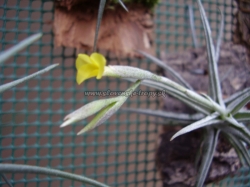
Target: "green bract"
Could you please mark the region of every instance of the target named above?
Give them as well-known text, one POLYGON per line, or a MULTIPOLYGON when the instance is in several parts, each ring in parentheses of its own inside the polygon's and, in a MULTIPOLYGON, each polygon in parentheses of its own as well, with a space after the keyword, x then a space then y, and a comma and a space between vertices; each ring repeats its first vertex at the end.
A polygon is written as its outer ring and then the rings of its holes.
POLYGON ((64 127, 69 125, 73 123, 84 119, 94 114, 95 113, 99 112, 79 133, 78 131, 78 135, 88 131, 100 125, 113 115, 124 103, 127 99, 140 84, 141 80, 137 80, 129 89, 124 92, 119 96, 115 98, 105 99, 94 101, 85 105, 77 110, 68 115, 64 118, 65 122, 60 127, 64 127))

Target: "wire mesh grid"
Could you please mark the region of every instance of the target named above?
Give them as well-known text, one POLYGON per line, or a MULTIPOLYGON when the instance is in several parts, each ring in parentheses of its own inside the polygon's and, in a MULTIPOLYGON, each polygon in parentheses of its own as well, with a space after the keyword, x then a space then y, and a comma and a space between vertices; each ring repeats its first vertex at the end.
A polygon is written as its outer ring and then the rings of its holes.
MULTIPOLYGON (((92 131, 82 136, 75 135, 88 121, 84 121, 63 129, 59 128, 64 116, 88 102, 103 98, 99 96, 85 96, 86 91, 104 91, 108 89, 116 91, 125 91, 131 83, 115 79, 107 78, 97 81, 93 79, 86 81, 85 85, 78 86, 75 81, 75 73, 74 62, 77 50, 63 47, 55 48, 53 42, 52 24, 53 20, 53 1, 3 0, 0 3, 0 39, 0 51, 6 49, 34 33, 43 32, 43 36, 41 40, 30 46, 1 66, 1 84, 8 82, 32 73, 50 64, 60 63, 59 67, 48 73, 3 93, 0 98, 1 118, 0 156, 2 163, 14 163, 35 165, 60 169, 89 177, 113 186, 162 186, 154 164, 154 157, 157 139, 160 127, 151 122, 157 119, 146 116, 142 116, 135 114, 128 114, 120 111, 103 125, 92 131)), ((193 4, 195 26, 200 45, 204 44, 198 11, 194 1, 186 1, 182 0, 172 1, 162 0, 155 10, 155 36, 157 55, 160 51, 175 52, 180 51, 193 46, 189 25, 187 21, 187 3, 193 4)), ((214 0, 210 1, 203 1, 211 23, 214 36, 217 34, 220 17, 217 7, 221 7, 226 19, 224 39, 231 40, 232 28, 232 17, 233 7, 231 1, 214 0)), ((80 183, 57 178, 33 174, 8 174, 7 177, 14 186, 85 186, 80 183)), ((159 107, 160 98, 141 97, 132 97, 126 102, 126 107, 138 107, 154 109, 159 107)), ((242 170, 240 175, 233 178, 229 178, 217 185, 249 186, 249 178, 247 170, 242 170)), ((121 59, 119 63, 135 66, 154 71, 156 67, 146 60, 130 59, 121 59)), ((116 58, 107 52, 106 56, 110 64, 117 64, 116 58)), ((0 186, 7 186, 4 181, 0 181, 0 186)), ((148 88, 141 86, 140 90, 149 90, 148 88)))

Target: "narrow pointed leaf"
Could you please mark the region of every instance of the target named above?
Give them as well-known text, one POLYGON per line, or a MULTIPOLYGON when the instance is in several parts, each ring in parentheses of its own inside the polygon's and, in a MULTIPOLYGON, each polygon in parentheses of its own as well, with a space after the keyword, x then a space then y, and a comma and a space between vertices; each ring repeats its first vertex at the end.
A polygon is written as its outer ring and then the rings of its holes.
MULTIPOLYGON (((174 87, 169 86, 161 83, 149 80, 143 80, 141 84, 147 86, 158 89, 158 90, 162 91, 163 94, 162 97, 165 97, 166 94, 168 94, 176 98, 185 103, 189 106, 195 109, 195 110, 204 114, 210 114, 212 110, 213 112, 215 108, 208 105, 196 100, 191 98, 185 94, 174 87)), ((125 80, 128 80, 134 82, 135 80, 136 79, 129 78, 125 78, 125 80)))
POLYGON ((207 133, 204 140, 202 157, 201 164, 199 169, 198 174, 196 185, 197 187, 199 186, 203 186, 213 159, 213 156, 217 145, 219 133, 221 131, 208 128, 207 129, 207 133))
POLYGON ((60 177, 66 179, 77 181, 84 183, 84 184, 93 186, 98 187, 109 187, 109 186, 97 181, 93 179, 91 179, 82 175, 77 175, 72 173, 66 172, 59 170, 48 168, 44 167, 19 164, 14 164, 0 163, 0 173, 20 173, 23 175, 24 173, 37 174, 52 176, 56 177, 60 177))
POLYGON ((204 152, 202 157, 202 161, 198 174, 196 186, 198 187, 202 187, 204 183, 208 173, 210 167, 212 162, 214 153, 217 145, 219 133, 219 130, 209 129, 207 134, 206 137, 204 144, 204 152))
POLYGON ((121 110, 126 111, 128 111, 127 112, 143 114, 158 117, 163 118, 167 121, 172 122, 174 122, 178 124, 188 124, 192 123, 201 119, 204 115, 200 114, 194 114, 192 115, 180 113, 175 113, 158 110, 140 109, 141 108, 135 109, 130 108, 126 108, 121 110))
POLYGON ((231 96, 226 99, 224 100, 226 101, 224 101, 227 106, 239 98, 240 98, 244 95, 248 93, 250 93, 250 88, 247 88, 241 91, 237 92, 231 96))
POLYGON ((153 56, 145 52, 138 50, 139 53, 143 55, 147 58, 151 60, 156 64, 161 67, 175 78, 179 81, 178 82, 187 88, 191 90, 193 90, 193 89, 190 84, 185 81, 181 76, 180 74, 179 74, 173 69, 165 63, 153 56))
POLYGON ((202 119, 183 128, 176 133, 175 133, 171 139, 171 141, 175 138, 179 136, 195 130, 203 127, 211 125, 216 124, 223 122, 222 120, 216 119, 219 115, 218 113, 213 113, 213 114, 202 119))
POLYGON ((143 80, 142 84, 148 86, 153 87, 152 85, 158 86, 158 89, 164 93, 165 91, 165 94, 168 94, 174 97, 183 102, 189 106, 195 109, 195 110, 204 114, 209 114, 212 110, 213 112, 214 108, 212 108, 207 105, 200 102, 196 100, 192 99, 182 92, 179 91, 179 90, 169 86, 160 84, 161 83, 155 83, 151 81, 146 81, 148 80, 144 81, 143 80))
POLYGON ((194 17, 193 6, 189 4, 188 7, 188 14, 190 27, 192 35, 193 43, 195 48, 198 48, 197 34, 196 33, 194 21, 194 17))
POLYGON ((231 134, 241 140, 249 145, 250 145, 250 141, 249 137, 248 137, 240 131, 239 130, 227 125, 222 125, 224 126, 218 126, 218 127, 221 131, 226 133, 227 134, 231 134))
POLYGON ((244 134, 250 139, 250 132, 249 130, 244 124, 240 123, 235 119, 231 116, 227 117, 226 119, 224 119, 230 123, 232 127, 237 129, 244 134))
POLYGON ((230 134, 226 134, 226 135, 231 143, 235 149, 241 161, 244 166, 247 165, 249 168, 250 166, 250 156, 249 152, 240 140, 236 138, 230 134))
POLYGON ((206 41, 208 57, 209 76, 210 94, 209 94, 212 99, 220 104, 220 106, 224 106, 224 102, 223 102, 221 89, 219 77, 217 64, 216 59, 216 55, 213 42, 211 31, 206 15, 205 11, 200 0, 198 0, 198 4, 202 21, 204 29, 206 41))
POLYGON ((0 64, 4 62, 8 59, 13 56, 20 51, 33 43, 40 38, 41 38, 42 34, 40 33, 36 33, 38 34, 35 34, 23 40, 14 46, 9 49, 6 50, 0 53, 0 64))
POLYGON ((240 122, 245 121, 250 121, 250 111, 248 110, 246 111, 242 111, 238 112, 233 116, 236 120, 240 122))
POLYGON ((220 10, 221 18, 219 32, 219 34, 217 40, 215 55, 215 62, 217 63, 219 62, 220 52, 220 48, 223 36, 224 26, 224 16, 222 12, 220 10))
POLYGON ((20 79, 16 80, 12 82, 8 83, 5 84, 0 86, 0 93, 5 91, 17 85, 29 80, 30 79, 31 79, 37 76, 47 72, 59 65, 60 64, 55 64, 51 65, 47 67, 42 70, 39 71, 35 73, 20 79))
POLYGON ((250 91, 248 92, 247 92, 243 94, 238 98, 237 98, 228 105, 227 107, 230 113, 234 115, 235 114, 250 101, 250 91))
POLYGON ((125 5, 122 0, 119 0, 119 2, 124 9, 128 12, 128 10, 126 6, 125 5))
POLYGON ((100 3, 98 13, 97 23, 95 32, 94 45, 93 51, 96 52, 97 44, 97 43, 99 32, 100 27, 103 14, 104 8, 105 8, 106 0, 100 0, 100 3))

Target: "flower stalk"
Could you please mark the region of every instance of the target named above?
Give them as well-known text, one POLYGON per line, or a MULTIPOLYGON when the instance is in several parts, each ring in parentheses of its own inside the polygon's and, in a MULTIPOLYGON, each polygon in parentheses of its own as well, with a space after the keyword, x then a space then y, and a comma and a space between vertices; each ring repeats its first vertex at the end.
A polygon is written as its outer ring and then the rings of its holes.
MULTIPOLYGON (((215 111, 219 112, 222 116, 226 116, 226 110, 218 104, 214 102, 212 102, 208 99, 191 90, 190 90, 179 84, 165 77, 159 76, 148 71, 133 67, 125 66, 109 66, 105 68, 103 76, 107 76, 124 78, 128 78, 144 80, 149 80, 154 82, 159 83, 173 89, 174 91, 179 92, 180 92, 193 100, 193 102, 199 103, 206 107, 208 107, 211 111, 215 111)), ((168 93, 170 94, 175 97, 175 93, 168 93)), ((161 89, 167 88, 163 86, 162 85, 161 89)))

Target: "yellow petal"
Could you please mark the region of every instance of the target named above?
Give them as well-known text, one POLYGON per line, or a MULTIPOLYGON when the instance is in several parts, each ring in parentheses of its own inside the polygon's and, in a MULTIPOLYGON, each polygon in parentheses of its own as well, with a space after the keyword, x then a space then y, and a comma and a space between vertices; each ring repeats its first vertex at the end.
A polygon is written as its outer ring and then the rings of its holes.
POLYGON ((99 70, 96 78, 99 79, 102 77, 104 70, 105 65, 106 67, 106 60, 104 56, 98 53, 92 53, 90 57, 91 60, 95 62, 98 66, 98 68, 99 70))
POLYGON ((79 54, 76 61, 76 67, 77 69, 81 67, 82 65, 87 64, 91 64, 91 61, 89 56, 85 54, 79 54))
POLYGON ((90 57, 91 60, 95 61, 98 65, 105 66, 106 64, 106 60, 104 56, 98 53, 92 53, 90 57))
POLYGON ((77 72, 76 79, 76 80, 79 86, 85 79, 86 81, 86 76, 85 78, 84 74, 81 73, 83 72, 77 72))
POLYGON ((79 68, 77 72, 77 75, 76 79, 78 84, 80 84, 87 79, 97 76, 98 72, 98 68, 96 68, 96 66, 92 64, 85 64, 83 65, 79 68))

